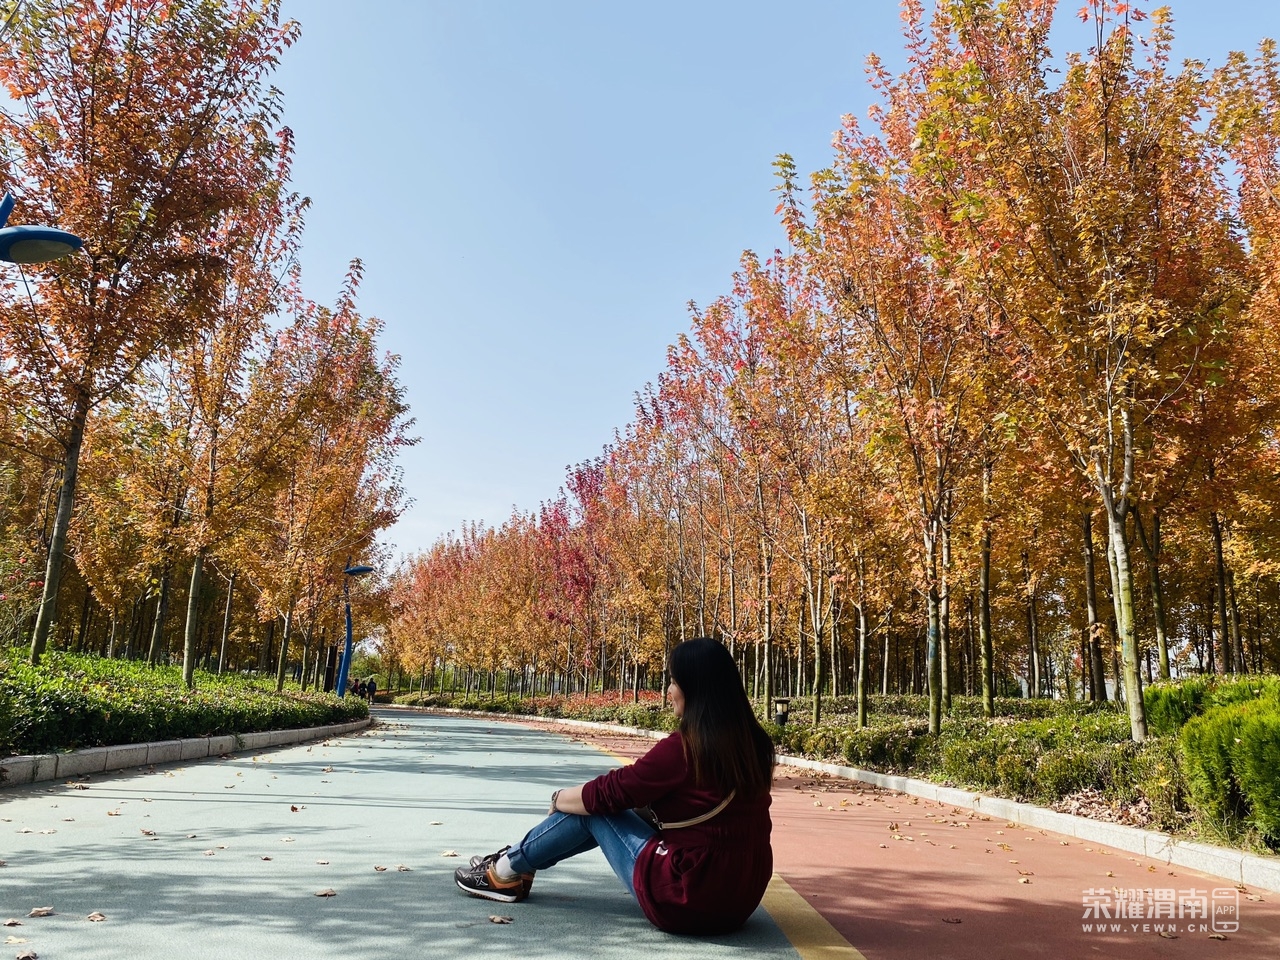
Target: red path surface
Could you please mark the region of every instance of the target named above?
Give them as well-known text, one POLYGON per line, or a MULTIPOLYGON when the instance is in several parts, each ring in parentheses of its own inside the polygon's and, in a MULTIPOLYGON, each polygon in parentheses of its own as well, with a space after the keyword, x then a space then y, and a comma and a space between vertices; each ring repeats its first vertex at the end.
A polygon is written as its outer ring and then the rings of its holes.
MULTIPOLYGON (((1239 890, 1239 929, 1216 941, 1208 932, 1187 932, 1183 920, 1174 939, 1155 932, 1170 920, 1115 919, 1116 890, 1194 890, 1211 898, 1213 890, 1236 891, 1227 881, 1076 839, 995 820, 964 810, 850 781, 783 766, 775 781, 772 813, 775 871, 869 960, 1002 960, 1006 958, 1125 958, 1280 958, 1280 894, 1261 890, 1239 890), (1121 932, 1084 932, 1085 891, 1093 891, 1092 903, 1104 903, 1121 932)), ((601 734, 547 723, 545 727, 627 758, 642 755, 654 742, 645 738, 601 734)))

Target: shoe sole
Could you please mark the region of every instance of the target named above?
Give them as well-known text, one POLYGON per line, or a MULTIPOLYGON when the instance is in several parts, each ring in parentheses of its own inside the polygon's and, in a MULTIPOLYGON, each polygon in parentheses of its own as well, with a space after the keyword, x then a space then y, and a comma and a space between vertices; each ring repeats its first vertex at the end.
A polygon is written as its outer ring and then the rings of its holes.
POLYGON ((497 891, 482 891, 466 886, 462 882, 455 879, 457 887, 470 895, 477 897, 502 902, 517 902, 523 898, 518 894, 511 894, 501 893, 497 891))

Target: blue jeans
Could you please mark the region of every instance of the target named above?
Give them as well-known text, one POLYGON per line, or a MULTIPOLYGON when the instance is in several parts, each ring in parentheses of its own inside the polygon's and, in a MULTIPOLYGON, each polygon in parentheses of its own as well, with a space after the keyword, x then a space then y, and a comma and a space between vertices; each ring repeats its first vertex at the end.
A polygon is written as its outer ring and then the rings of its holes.
POLYGON ((580 815, 557 812, 548 816, 506 853, 512 866, 517 872, 526 873, 548 868, 564 859, 599 847, 617 876, 621 879, 629 893, 634 897, 633 873, 639 854, 656 831, 632 810, 614 814, 580 815))

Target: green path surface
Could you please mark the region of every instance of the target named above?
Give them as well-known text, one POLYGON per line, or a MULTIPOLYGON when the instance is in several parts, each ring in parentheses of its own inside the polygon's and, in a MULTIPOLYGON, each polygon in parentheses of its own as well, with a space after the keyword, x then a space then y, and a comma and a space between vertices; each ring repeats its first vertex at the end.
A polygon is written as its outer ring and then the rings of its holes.
POLYGON ((527 903, 501 904, 464 896, 453 884, 452 873, 470 854, 487 852, 519 838, 544 812, 551 789, 584 781, 618 762, 585 745, 553 734, 474 719, 396 714, 363 735, 224 759, 93 777, 83 790, 60 784, 7 789, 0 799, 0 917, 23 921, 0 932, 28 942, 4 947, 0 958, 32 948, 42 960, 175 957, 244 958, 578 957, 611 958, 797 957, 784 936, 763 908, 733 937, 689 939, 665 935, 650 926, 596 850, 541 873, 527 903), (53 906, 56 916, 27 918, 32 907, 53 906), (493 914, 513 917, 511 925, 490 923, 493 914), (101 923, 85 919, 96 910, 107 916, 101 923), (323 888, 337 891, 335 897, 316 897, 323 888))

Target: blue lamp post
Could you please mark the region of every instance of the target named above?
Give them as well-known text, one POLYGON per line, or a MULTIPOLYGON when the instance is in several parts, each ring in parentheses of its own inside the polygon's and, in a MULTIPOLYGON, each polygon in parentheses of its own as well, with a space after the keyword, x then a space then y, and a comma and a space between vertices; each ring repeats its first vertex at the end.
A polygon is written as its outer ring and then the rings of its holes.
POLYGON ((353 651, 353 632, 351 611, 349 599, 349 589, 351 578, 367 575, 373 571, 373 567, 357 565, 345 568, 343 572, 347 578, 344 582, 345 625, 346 629, 344 650, 337 678, 337 693, 339 697, 345 697, 349 669, 353 651))
POLYGON ((57 259, 80 250, 84 244, 80 238, 68 232, 56 228, 40 226, 23 226, 11 227, 5 226, 16 202, 11 194, 6 192, 0 202, 0 260, 21 264, 35 264, 57 259))

